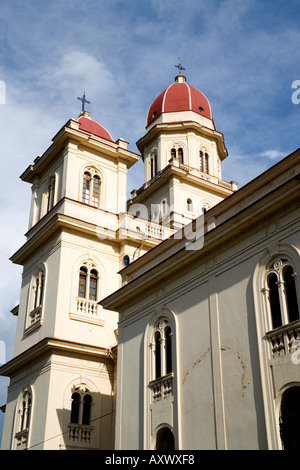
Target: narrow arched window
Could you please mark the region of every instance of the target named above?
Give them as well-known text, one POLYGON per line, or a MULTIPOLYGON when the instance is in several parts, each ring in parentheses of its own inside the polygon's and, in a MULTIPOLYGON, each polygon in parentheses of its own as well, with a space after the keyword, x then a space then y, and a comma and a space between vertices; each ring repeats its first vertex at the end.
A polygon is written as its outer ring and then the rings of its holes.
POLYGON ((86 203, 87 205, 89 202, 90 194, 91 176, 89 172, 85 172, 83 176, 83 181, 82 198, 82 202, 86 203))
POLYGON ((179 163, 183 164, 184 162, 183 150, 182 148, 178 148, 178 157, 179 163))
POLYGON ((172 336, 171 329, 170 327, 166 327, 165 332, 166 352, 166 373, 168 374, 172 372, 172 340, 171 342, 172 336))
POLYGON ((87 275, 88 271, 86 267, 82 266, 80 269, 79 278, 79 291, 78 296, 85 299, 86 295, 87 279, 87 275))
POLYGON ((82 423, 84 425, 90 425, 91 414, 91 410, 92 398, 90 394, 85 394, 83 398, 83 404, 82 423))
POLYGON ((158 172, 158 161, 156 153, 153 153, 150 158, 150 174, 151 180, 158 172))
POLYGON ((95 301, 97 297, 97 284, 98 274, 96 270, 94 269, 93 268, 90 272, 90 282, 89 295, 89 299, 95 301))
POLYGON ((100 188, 100 179, 98 175, 94 175, 93 180, 93 188, 92 205, 93 205, 97 207, 99 206, 100 188))
POLYGON ((74 424, 79 424, 79 415, 81 398, 80 394, 78 392, 74 392, 72 395, 71 410, 70 422, 74 424))
POLYGON ((299 319, 299 312, 296 289, 294 272, 292 267, 288 266, 284 271, 284 276, 283 274, 285 292, 287 305, 288 315, 289 322, 291 322, 299 319))
POLYGON ((49 180, 47 191, 47 212, 51 210, 54 205, 54 201, 55 185, 55 178, 53 175, 49 180))
POLYGON ((268 278, 269 297, 271 313, 272 323, 273 328, 276 328, 282 325, 281 311, 279 295, 278 286, 278 279, 276 275, 277 274, 273 274, 268 278))
POLYGON ((29 428, 30 423, 31 407, 31 396, 28 390, 26 390, 23 394, 23 396, 21 402, 21 406, 19 411, 20 415, 20 420, 19 431, 24 431, 24 430, 29 428))
POLYGON ((161 336, 159 332, 156 332, 155 337, 155 378, 157 379, 161 377, 161 336))
POLYGON ((35 278, 33 289, 34 289, 34 294, 33 309, 37 309, 36 308, 41 306, 43 302, 44 290, 44 284, 45 280, 44 273, 42 269, 39 269, 38 273, 35 278))
POLYGON ((173 148, 171 150, 171 158, 176 158, 176 150, 177 149, 173 148))
POLYGON ((202 173, 203 171, 203 151, 200 151, 199 154, 199 169, 202 173))
POLYGON ((208 174, 209 172, 209 157, 207 153, 205 153, 204 160, 204 172, 208 174))

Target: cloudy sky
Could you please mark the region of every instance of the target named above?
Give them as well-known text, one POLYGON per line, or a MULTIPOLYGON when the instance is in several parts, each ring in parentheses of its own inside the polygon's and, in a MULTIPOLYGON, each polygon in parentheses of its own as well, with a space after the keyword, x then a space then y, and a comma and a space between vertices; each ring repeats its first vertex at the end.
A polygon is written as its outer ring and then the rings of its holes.
MULTIPOLYGON (((217 129, 223 133, 229 156, 223 165, 223 179, 237 181, 240 187, 299 147, 300 107, 295 81, 300 80, 300 0, 47 0, 0 0, 0 43, 1 53, 0 76, 1 234, 0 254, 1 265, 0 351, 5 343, 5 361, 12 359, 16 319, 9 311, 19 302, 22 267, 12 265, 8 258, 25 242, 24 234, 27 230, 31 190, 28 184, 21 182, 19 176, 35 158, 46 150, 57 131, 71 118, 77 118, 81 104, 77 99, 85 90, 91 116, 109 130, 115 140, 121 137, 130 142, 129 148, 137 153, 136 142, 144 133, 148 108, 157 95, 174 81, 177 71, 175 67, 180 57, 188 83, 202 91, 210 101, 217 129)), ((139 163, 129 173, 128 190, 140 187, 143 182, 143 164, 139 163)), ((0 377, 0 405, 5 403, 8 380, 0 377)), ((0 411, 0 436, 3 417, 0 411)))

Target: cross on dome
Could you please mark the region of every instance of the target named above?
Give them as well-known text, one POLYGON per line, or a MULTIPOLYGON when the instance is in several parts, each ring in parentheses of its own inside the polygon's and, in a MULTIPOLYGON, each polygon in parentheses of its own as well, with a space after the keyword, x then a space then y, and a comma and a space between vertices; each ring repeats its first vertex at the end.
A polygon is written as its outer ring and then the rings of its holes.
POLYGON ((178 57, 179 62, 177 66, 176 64, 175 67, 179 69, 179 73, 181 76, 181 71, 186 69, 183 67, 182 68, 180 57, 178 57))
POLYGON ((82 103, 82 112, 86 111, 85 110, 85 105, 86 103, 90 104, 90 103, 87 99, 86 101, 85 95, 85 91, 82 98, 78 97, 76 98, 79 99, 82 103))

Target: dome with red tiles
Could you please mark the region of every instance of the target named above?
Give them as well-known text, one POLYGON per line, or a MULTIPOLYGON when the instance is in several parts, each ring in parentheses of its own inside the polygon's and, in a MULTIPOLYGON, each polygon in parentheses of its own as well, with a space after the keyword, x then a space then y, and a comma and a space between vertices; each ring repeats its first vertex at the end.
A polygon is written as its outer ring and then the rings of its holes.
POLYGON ((107 140, 114 142, 110 134, 105 128, 95 121, 94 121, 89 117, 89 113, 85 112, 84 115, 80 116, 78 119, 79 124, 79 129, 90 133, 107 140))
POLYGON ((149 109, 147 119, 147 126, 163 113, 167 113, 183 111, 192 111, 213 121, 212 111, 208 100, 205 95, 195 88, 187 84, 184 76, 180 74, 176 77, 175 82, 166 89, 154 100, 149 109))

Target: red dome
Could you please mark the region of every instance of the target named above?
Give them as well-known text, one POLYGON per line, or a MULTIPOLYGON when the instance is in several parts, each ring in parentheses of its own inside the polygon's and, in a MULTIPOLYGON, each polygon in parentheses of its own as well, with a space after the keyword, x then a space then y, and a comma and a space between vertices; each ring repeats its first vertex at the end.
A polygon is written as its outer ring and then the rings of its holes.
POLYGON ((82 116, 77 120, 80 124, 79 129, 85 131, 105 139, 113 142, 113 140, 111 136, 107 130, 99 124, 91 119, 87 117, 82 116))
POLYGON ((176 81, 165 90, 154 100, 149 109, 147 120, 147 126, 154 121, 157 117, 163 113, 182 111, 192 111, 213 121, 213 119, 210 104, 205 95, 195 88, 187 84, 184 77, 181 74, 177 79, 180 77, 180 81, 176 81))

